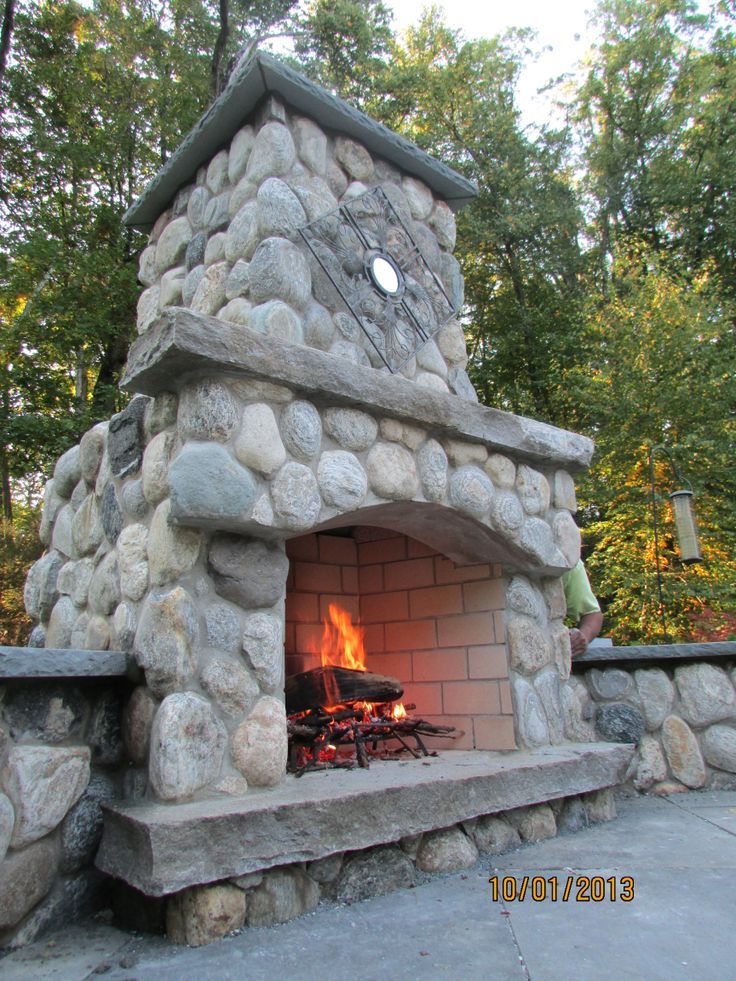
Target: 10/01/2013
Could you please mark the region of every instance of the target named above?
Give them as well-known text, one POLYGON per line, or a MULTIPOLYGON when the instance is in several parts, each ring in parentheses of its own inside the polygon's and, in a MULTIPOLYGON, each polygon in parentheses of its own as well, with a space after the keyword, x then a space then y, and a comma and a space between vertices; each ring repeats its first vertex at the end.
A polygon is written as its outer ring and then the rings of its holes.
POLYGON ((553 901, 597 902, 612 901, 631 902, 634 898, 634 878, 630 876, 610 877, 581 875, 577 876, 568 875, 564 880, 558 881, 558 877, 554 876, 549 877, 525 875, 519 878, 508 876, 491 876, 489 880, 492 901, 519 902, 529 899, 535 902, 553 901))

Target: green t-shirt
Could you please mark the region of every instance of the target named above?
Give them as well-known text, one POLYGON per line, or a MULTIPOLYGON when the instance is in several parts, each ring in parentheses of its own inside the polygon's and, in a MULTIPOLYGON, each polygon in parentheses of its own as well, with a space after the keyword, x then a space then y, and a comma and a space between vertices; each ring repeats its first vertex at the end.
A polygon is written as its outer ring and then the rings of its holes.
POLYGON ((577 624, 582 616, 588 613, 600 611, 600 607, 590 585, 582 560, 578 560, 575 567, 563 575, 563 584, 567 607, 567 615, 577 624))

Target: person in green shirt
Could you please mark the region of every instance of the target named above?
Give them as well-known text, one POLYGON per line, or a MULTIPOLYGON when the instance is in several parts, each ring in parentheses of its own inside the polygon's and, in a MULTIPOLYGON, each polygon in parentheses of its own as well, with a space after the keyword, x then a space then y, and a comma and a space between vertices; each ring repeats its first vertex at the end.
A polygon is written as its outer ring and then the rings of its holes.
POLYGON ((592 640, 599 635, 603 622, 603 617, 597 600, 591 588, 583 562, 580 558, 576 565, 568 572, 563 575, 563 584, 567 608, 567 616, 578 625, 570 629, 571 652, 573 657, 583 654, 592 640))

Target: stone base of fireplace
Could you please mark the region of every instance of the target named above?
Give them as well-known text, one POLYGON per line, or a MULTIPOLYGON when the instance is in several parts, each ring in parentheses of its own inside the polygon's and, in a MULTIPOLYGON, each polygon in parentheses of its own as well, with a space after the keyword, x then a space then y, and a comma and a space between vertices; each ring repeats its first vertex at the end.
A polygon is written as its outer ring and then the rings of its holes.
POLYGON ((368 770, 315 772, 298 779, 290 776, 280 788, 251 794, 239 799, 227 798, 177 804, 136 803, 106 806, 104 835, 97 859, 98 868, 151 896, 167 895, 198 884, 215 882, 274 867, 319 859, 335 853, 364 849, 495 813, 616 786, 623 781, 634 749, 626 744, 569 744, 513 753, 446 751, 434 759, 376 763, 368 770))

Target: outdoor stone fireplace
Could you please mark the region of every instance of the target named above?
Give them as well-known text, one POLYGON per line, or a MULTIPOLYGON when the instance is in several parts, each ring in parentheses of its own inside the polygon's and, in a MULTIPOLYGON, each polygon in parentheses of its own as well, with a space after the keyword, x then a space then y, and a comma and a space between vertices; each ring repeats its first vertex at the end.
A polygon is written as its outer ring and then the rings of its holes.
POLYGON ((570 653, 560 575, 578 559, 574 474, 589 465, 593 444, 586 438, 479 404, 466 373, 467 355, 460 320, 464 281, 454 256, 455 212, 476 193, 465 179, 264 54, 244 65, 125 218, 151 234, 140 261, 139 337, 131 348, 122 388, 136 396, 122 412, 91 430, 60 459, 46 491, 41 536, 48 550, 30 571, 26 589, 27 610, 38 621, 31 646, 127 652, 140 671, 121 724, 128 761, 121 803, 109 806, 98 866, 153 896, 392 841, 500 811, 601 789, 619 782, 628 753, 622 748, 562 745, 583 737, 577 689, 569 684, 570 653), (456 740, 433 743, 461 768, 436 779, 419 770, 403 781, 428 802, 423 816, 408 816, 391 803, 396 774, 385 775, 329 774, 332 833, 322 837, 304 822, 319 793, 306 779, 297 792, 286 778, 285 676, 313 667, 327 606, 334 600, 364 628, 369 669, 397 677, 422 718, 458 729, 456 740), (507 778, 510 757, 491 758, 489 751, 519 751, 522 771, 538 765, 525 752, 543 748, 549 771, 513 790, 507 778), (359 829, 348 806, 355 793, 384 794, 382 815, 359 829))

